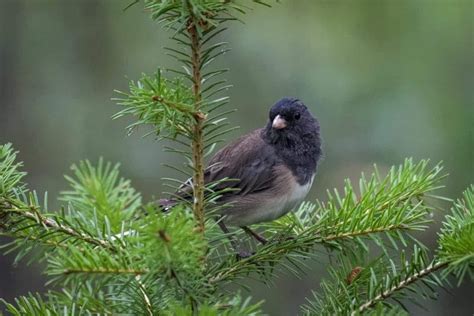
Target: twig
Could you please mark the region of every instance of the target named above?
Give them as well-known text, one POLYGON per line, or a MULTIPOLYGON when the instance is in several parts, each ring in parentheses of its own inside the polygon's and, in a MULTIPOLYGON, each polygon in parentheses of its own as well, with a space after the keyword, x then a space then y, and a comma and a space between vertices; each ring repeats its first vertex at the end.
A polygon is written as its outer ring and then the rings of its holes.
POLYGON ((164 104, 164 105, 177 110, 181 112, 188 113, 196 117, 197 113, 191 108, 186 104, 174 102, 169 101, 158 95, 155 95, 151 97, 154 102, 158 102, 164 104))
POLYGON ((349 232, 347 232, 339 234, 330 235, 325 237, 322 237, 322 241, 330 241, 339 239, 355 237, 363 235, 366 235, 374 233, 386 232, 396 230, 401 230, 408 229, 410 228, 403 224, 399 224, 401 225, 391 225, 384 227, 373 228, 365 230, 349 232))
POLYGON ((436 271, 440 269, 445 268, 448 264, 448 262, 443 262, 441 263, 439 262, 435 264, 431 264, 426 268, 420 271, 401 281, 396 285, 376 296, 372 299, 363 304, 357 309, 352 312, 351 316, 361 313, 368 309, 372 307, 378 302, 387 298, 388 298, 396 292, 411 284, 436 271))
POLYGON ((127 274, 140 275, 148 273, 150 271, 145 270, 127 269, 112 269, 100 268, 96 268, 94 269, 67 269, 63 271, 63 274, 67 275, 72 274, 78 274, 82 273, 87 274, 127 274))
POLYGON ((82 240, 88 243, 105 248, 114 250, 115 248, 110 242, 100 239, 92 237, 82 233, 78 232, 72 228, 59 223, 52 219, 42 216, 35 205, 28 208, 17 208, 11 207, 2 209, 3 212, 10 213, 14 213, 27 219, 33 221, 47 229, 52 229, 65 234, 82 240))
POLYGON ((135 279, 137 282, 141 293, 142 293, 145 303, 148 314, 152 316, 154 315, 150 299, 146 293, 146 289, 143 284, 140 280, 140 276, 138 274, 135 278, 135 279))

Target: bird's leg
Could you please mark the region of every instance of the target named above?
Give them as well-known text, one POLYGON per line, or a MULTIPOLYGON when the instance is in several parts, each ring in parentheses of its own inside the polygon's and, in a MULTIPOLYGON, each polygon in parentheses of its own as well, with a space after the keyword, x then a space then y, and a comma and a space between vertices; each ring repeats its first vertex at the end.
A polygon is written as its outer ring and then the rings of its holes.
POLYGON ((238 242, 235 239, 233 235, 230 234, 230 232, 227 227, 222 220, 218 220, 218 222, 217 222, 222 231, 226 234, 231 244, 235 251, 236 249, 237 251, 239 244, 238 246, 238 242))
POLYGON ((240 250, 240 248, 239 244, 232 234, 230 234, 230 232, 225 224, 222 220, 223 219, 217 219, 217 222, 222 231, 226 234, 230 242, 232 247, 236 252, 238 259, 242 259, 250 257, 253 253, 244 250, 240 250))
POLYGON ((240 227, 249 235, 254 238, 263 245, 267 244, 268 242, 268 240, 256 232, 252 230, 249 227, 245 226, 240 227))

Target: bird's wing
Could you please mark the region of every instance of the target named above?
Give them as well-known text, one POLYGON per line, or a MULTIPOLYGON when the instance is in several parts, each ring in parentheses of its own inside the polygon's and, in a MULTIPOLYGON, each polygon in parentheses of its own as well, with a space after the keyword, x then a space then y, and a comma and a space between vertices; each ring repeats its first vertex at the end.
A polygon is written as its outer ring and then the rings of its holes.
MULTIPOLYGON (((212 184, 212 190, 219 191, 226 189, 234 189, 228 190, 223 194, 222 198, 230 197, 237 194, 242 196, 267 190, 271 185, 275 177, 274 168, 279 161, 272 147, 263 141, 261 137, 261 128, 251 133, 243 136, 218 151, 211 159, 205 171, 205 182, 207 185, 212 184)), ((188 179, 179 190, 176 195, 189 199, 192 195, 192 179, 188 179)))
POLYGON ((278 163, 278 159, 272 147, 263 141, 261 137, 261 128, 236 140, 217 152, 210 161, 205 173, 205 182, 210 183, 227 178, 230 181, 223 181, 216 186, 217 191, 227 188, 237 189, 235 191, 226 193, 227 195, 231 194, 246 195, 266 190, 270 187, 275 177, 274 166, 278 163))

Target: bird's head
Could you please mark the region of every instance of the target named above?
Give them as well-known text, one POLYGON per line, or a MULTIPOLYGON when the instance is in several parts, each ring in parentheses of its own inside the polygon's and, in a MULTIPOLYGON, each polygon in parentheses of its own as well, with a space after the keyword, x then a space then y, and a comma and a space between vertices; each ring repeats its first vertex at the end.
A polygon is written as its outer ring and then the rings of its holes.
POLYGON ((303 102, 295 98, 283 98, 274 104, 269 113, 269 120, 266 127, 266 134, 271 137, 272 142, 280 140, 289 140, 301 138, 306 135, 312 135, 316 136, 319 135, 319 123, 311 114, 303 102))

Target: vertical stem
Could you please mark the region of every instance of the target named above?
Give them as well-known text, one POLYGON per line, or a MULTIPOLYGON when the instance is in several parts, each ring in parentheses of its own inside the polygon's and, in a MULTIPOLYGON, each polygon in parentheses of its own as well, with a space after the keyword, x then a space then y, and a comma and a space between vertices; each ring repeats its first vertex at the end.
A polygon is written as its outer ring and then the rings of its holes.
POLYGON ((199 230, 203 233, 205 229, 204 216, 204 172, 203 149, 203 123, 205 116, 201 114, 200 110, 202 97, 201 96, 201 49, 200 36, 197 27, 197 22, 193 14, 191 7, 188 2, 188 9, 190 14, 190 18, 188 22, 187 31, 191 39, 192 61, 193 86, 194 102, 195 117, 195 121, 193 129, 193 139, 192 143, 193 163, 194 170, 193 173, 193 212, 198 225, 199 230))

